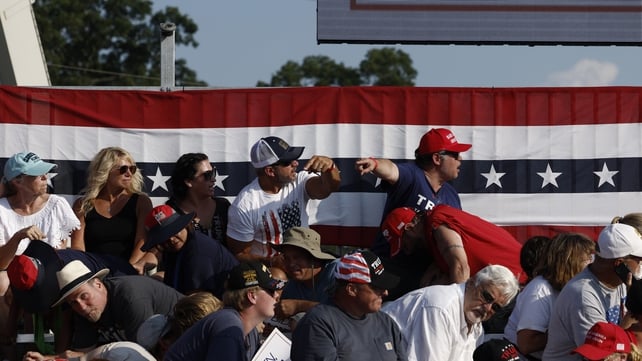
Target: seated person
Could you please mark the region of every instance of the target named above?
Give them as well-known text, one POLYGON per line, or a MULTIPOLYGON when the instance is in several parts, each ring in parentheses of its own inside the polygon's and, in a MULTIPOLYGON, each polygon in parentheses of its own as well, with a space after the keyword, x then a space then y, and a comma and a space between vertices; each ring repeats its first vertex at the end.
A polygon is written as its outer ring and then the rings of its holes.
POLYGON ((536 277, 524 287, 517 297, 516 304, 503 332, 506 339, 518 346, 520 353, 532 358, 541 359, 548 339, 548 326, 554 303, 559 293, 567 282, 591 263, 595 248, 595 242, 586 236, 578 233, 560 233, 547 243, 540 256, 540 261, 535 270, 536 277))
POLYGON ((163 282, 182 293, 187 294, 198 291, 209 291, 219 298, 223 295, 224 284, 231 268, 238 264, 237 260, 227 248, 204 233, 195 230, 192 221, 195 213, 181 215, 168 205, 158 205, 146 216, 145 223, 147 231, 147 239, 141 249, 145 252, 155 249, 162 254, 162 259, 164 270, 163 282))
POLYGON ((156 314, 145 321, 139 328, 137 335, 137 342, 146 349, 150 351, 158 360, 163 360, 165 352, 175 341, 179 337, 190 327, 198 321, 206 316, 223 308, 223 302, 209 292, 196 292, 185 297, 179 300, 174 307, 173 311, 168 315, 156 314))
POLYGON ((168 349, 164 357, 164 361, 181 361, 185 360, 196 361, 215 360, 238 361, 246 361, 252 359, 259 347, 259 337, 257 326, 265 320, 274 316, 274 306, 278 301, 284 282, 273 278, 268 268, 259 262, 242 262, 231 270, 223 297, 225 308, 210 314, 198 321, 183 333, 168 349))
POLYGON ((510 269, 522 283, 527 279, 519 264, 521 244, 502 228, 464 211, 440 203, 430 211, 417 213, 412 209, 405 207, 395 209, 387 216, 382 225, 383 234, 390 244, 391 256, 395 256, 401 251, 407 254, 418 252, 425 252, 434 258, 435 265, 425 264, 426 271, 417 287, 438 284, 462 283, 481 269, 490 264, 502 265, 510 269))
POLYGON ((283 254, 285 271, 288 277, 288 282, 283 291, 280 302, 276 304, 275 312, 277 319, 288 319, 298 314, 306 312, 316 304, 328 301, 328 289, 334 285, 334 272, 336 268, 335 256, 322 251, 320 236, 317 232, 309 228, 301 227, 294 227, 284 233, 282 244, 272 246, 283 254))
POLYGON ((139 327, 150 316, 157 313, 166 314, 170 312, 174 305, 184 295, 150 277, 137 275, 105 278, 110 270, 104 269, 94 273, 79 260, 73 260, 56 273, 59 289, 58 299, 53 306, 66 302, 74 312, 72 350, 67 350, 57 355, 43 356, 38 353, 27 354, 34 359, 47 359, 79 357, 100 344, 119 341, 134 341, 139 327))
POLYGON ((380 311, 387 289, 395 286, 400 279, 386 270, 379 257, 368 250, 345 255, 338 261, 335 273, 335 285, 332 290, 331 302, 317 305, 307 312, 295 329, 292 336, 291 361, 333 360, 386 360, 407 361, 406 344, 402 338, 401 332, 391 317, 380 311))

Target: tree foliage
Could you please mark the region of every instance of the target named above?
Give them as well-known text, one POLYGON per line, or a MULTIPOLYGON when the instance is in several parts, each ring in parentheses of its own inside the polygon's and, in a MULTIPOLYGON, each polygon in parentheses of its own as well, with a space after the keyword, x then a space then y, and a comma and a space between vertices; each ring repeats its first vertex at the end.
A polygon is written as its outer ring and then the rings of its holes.
POLYGON ((291 60, 287 62, 273 75, 269 83, 259 81, 256 86, 339 86, 362 85, 381 85, 412 86, 417 75, 417 71, 412 67, 412 60, 408 54, 403 51, 392 48, 370 49, 360 64, 359 68, 353 68, 337 62, 326 56, 321 55, 313 56, 306 56, 300 64, 291 60))
POLYGON ((402 50, 391 48, 384 48, 380 49, 372 49, 367 52, 366 57, 360 64, 359 68, 363 82, 370 85, 385 85, 412 86, 417 75, 417 71, 413 68, 410 56, 402 50))
MULTIPOLYGON (((198 43, 193 36, 199 28, 191 18, 183 14, 175 7, 167 7, 161 11, 152 14, 152 2, 148 0, 39 0, 33 5, 52 85, 101 86, 160 86, 160 22, 171 22, 176 25, 175 44, 196 47, 198 43)), ((198 79, 196 73, 188 67, 184 59, 177 59, 175 65, 176 85, 207 85, 198 79)))

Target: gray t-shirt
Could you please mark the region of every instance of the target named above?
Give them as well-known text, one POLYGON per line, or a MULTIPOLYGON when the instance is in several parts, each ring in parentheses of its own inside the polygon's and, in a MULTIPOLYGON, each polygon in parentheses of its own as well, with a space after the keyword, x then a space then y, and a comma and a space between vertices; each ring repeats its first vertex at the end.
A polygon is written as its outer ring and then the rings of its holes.
POLYGON ((291 354, 291 361, 347 360, 364 360, 391 361, 407 359, 406 348, 397 325, 388 315, 382 312, 369 313, 362 319, 356 319, 350 316, 334 305, 326 304, 319 304, 311 309, 299 323, 293 332, 291 354))
POLYGON ((587 267, 567 283, 562 290, 556 300, 551 317, 548 330, 548 341, 543 356, 543 360, 552 361, 563 361, 582 360, 582 356, 575 354, 570 354, 573 349, 584 343, 588 330, 596 323, 602 321, 618 324, 621 317, 621 308, 626 298, 626 286, 622 284, 615 288, 610 288, 599 282, 596 276, 587 267))

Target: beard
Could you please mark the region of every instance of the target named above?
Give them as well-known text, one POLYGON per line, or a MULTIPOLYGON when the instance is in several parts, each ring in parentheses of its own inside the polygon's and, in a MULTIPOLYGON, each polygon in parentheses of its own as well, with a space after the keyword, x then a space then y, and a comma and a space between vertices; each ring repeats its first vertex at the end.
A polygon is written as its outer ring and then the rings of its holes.
POLYGON ((89 321, 93 323, 98 322, 99 319, 101 318, 102 312, 99 311, 94 309, 85 315, 85 318, 89 320, 89 321))

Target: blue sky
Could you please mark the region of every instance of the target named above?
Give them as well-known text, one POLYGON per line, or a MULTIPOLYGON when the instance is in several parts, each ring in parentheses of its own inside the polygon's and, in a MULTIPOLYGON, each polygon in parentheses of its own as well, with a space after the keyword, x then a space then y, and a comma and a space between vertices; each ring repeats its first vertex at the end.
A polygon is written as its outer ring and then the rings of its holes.
MULTIPOLYGON (((369 48, 381 48, 385 45, 316 44, 316 0, 156 0, 153 5, 157 10, 166 6, 176 6, 195 21, 200 28, 195 37, 200 44, 198 48, 177 47, 176 56, 187 60, 188 66, 197 71, 198 76, 214 87, 253 87, 258 80, 269 81, 272 75, 288 60, 300 62, 306 55, 325 55, 348 66, 357 67, 369 48)), ((642 86, 642 47, 620 46, 583 47, 579 46, 484 46, 462 45, 405 45, 396 46, 409 54, 418 73, 416 86, 464 86, 501 87, 544 86, 581 86, 614 85, 642 86)))

